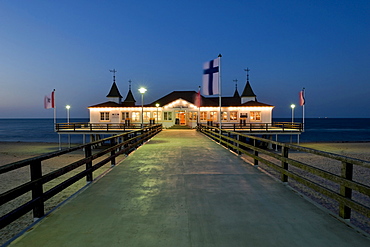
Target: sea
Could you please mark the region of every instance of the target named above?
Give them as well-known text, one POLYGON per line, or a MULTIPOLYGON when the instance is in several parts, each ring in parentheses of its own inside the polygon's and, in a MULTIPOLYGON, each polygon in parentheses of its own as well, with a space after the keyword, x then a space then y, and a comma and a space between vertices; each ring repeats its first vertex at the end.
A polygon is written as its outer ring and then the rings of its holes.
MULTIPOLYGON (((316 142, 370 142, 370 118, 306 118, 304 121, 305 129, 299 138, 299 143, 316 142)), ((59 135, 55 132, 53 127, 54 119, 31 119, 0 119, 0 142, 36 142, 55 143, 59 142, 59 135)), ((288 135, 279 135, 278 141, 283 142, 297 142, 297 137, 288 135)), ((82 143, 83 139, 82 135, 70 135, 71 143, 82 143)), ((89 118, 74 118, 69 120, 72 122, 88 122, 89 118)), ((272 122, 290 122, 291 118, 274 118, 272 122)), ((61 142, 64 143, 68 142, 68 135, 61 135, 61 142)), ((57 119, 57 123, 65 123, 67 119, 57 119)), ((295 122, 302 122, 302 119, 296 119, 295 122)), ((89 141, 88 136, 86 141, 89 141)))

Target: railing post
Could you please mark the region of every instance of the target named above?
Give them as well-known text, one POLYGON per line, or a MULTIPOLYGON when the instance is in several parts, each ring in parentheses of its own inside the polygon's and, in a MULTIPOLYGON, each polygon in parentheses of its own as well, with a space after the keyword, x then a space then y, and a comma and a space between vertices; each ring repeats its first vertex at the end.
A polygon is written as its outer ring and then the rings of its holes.
MULTIPOLYGON (((41 183, 37 183, 33 186, 32 193, 32 200, 39 198, 39 199, 33 209, 33 213, 34 219, 36 219, 40 218, 45 215, 44 208, 44 203, 42 199, 43 193, 43 184, 41 183)), ((37 160, 39 161, 35 161, 30 164, 30 169, 31 181, 34 181, 42 177, 42 170, 41 161, 37 160)))
MULTIPOLYGON (((92 149, 91 145, 87 145, 85 148, 85 158, 87 158, 91 156, 92 154, 92 149)), ((86 182, 89 183, 93 181, 93 172, 91 171, 92 172, 88 172, 86 176, 86 182)), ((86 163, 86 170, 90 169, 91 167, 92 169, 92 161, 90 161, 86 163)))
MULTIPOLYGON (((347 180, 352 180, 353 174, 353 164, 345 162, 342 162, 341 175, 341 177, 347 180)), ((346 219, 350 219, 351 215, 351 208, 350 208, 346 206, 342 203, 340 203, 339 208, 339 216, 342 218, 346 219)), ((344 197, 350 199, 352 198, 352 189, 349 188, 344 186, 345 185, 341 185, 340 188, 340 194, 344 197)))
MULTIPOLYGON (((116 144, 116 138, 112 138, 111 140, 110 138, 110 143, 111 147, 115 146, 116 144)), ((115 157, 113 157, 111 160, 111 167, 114 167, 116 165, 116 161, 115 157)), ((111 156, 113 156, 115 155, 116 151, 114 148, 111 152, 111 156)))
MULTIPOLYGON (((254 166, 258 166, 258 161, 255 157, 254 162, 254 166)), ((254 150, 254 155, 257 156, 258 156, 258 151, 256 150, 254 150)), ((253 145, 256 149, 256 139, 253 139, 254 141, 253 145)))
MULTIPOLYGON (((282 146, 282 153, 281 155, 286 158, 288 158, 289 148, 288 148, 284 146, 282 146)), ((288 176, 282 173, 281 176, 281 181, 284 182, 288 182, 288 176)), ((282 160, 281 165, 284 170, 288 170, 288 163, 283 161, 282 160)))
POLYGON ((241 151, 239 150, 240 146, 239 143, 240 139, 240 135, 238 133, 236 137, 236 138, 238 142, 237 141, 237 145, 236 145, 238 149, 237 150, 238 155, 241 155, 241 151))

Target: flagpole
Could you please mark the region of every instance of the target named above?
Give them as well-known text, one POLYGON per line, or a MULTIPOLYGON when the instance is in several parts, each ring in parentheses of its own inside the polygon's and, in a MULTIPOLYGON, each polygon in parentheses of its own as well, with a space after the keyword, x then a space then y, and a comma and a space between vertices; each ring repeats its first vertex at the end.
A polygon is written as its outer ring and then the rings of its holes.
POLYGON ((55 96, 55 88, 53 91, 53 97, 55 98, 52 99, 54 104, 54 131, 56 131, 56 111, 55 96))
POLYGON ((219 85, 218 84, 219 90, 219 107, 220 115, 219 113, 220 125, 220 133, 221 135, 222 123, 222 108, 221 110, 222 104, 221 99, 222 95, 221 86, 221 59, 222 55, 220 54, 218 55, 219 59, 219 71, 218 75, 219 75, 218 81, 219 85))
POLYGON ((200 94, 201 90, 201 86, 199 86, 197 96, 196 95, 197 99, 197 105, 198 109, 197 120, 197 127, 199 126, 200 122, 200 110, 201 104, 200 100, 201 100, 200 94))
POLYGON ((303 107, 302 111, 303 115, 302 124, 303 124, 303 128, 302 129, 304 133, 305 127, 305 88, 303 88, 302 93, 304 101, 303 103, 304 103, 302 107, 303 107))

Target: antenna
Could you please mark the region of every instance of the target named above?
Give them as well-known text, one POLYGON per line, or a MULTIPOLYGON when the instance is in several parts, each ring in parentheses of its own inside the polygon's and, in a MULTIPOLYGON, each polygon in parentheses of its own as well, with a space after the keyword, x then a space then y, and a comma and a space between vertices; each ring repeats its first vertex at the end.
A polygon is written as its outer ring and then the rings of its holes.
POLYGON ((113 81, 115 84, 115 73, 118 72, 114 69, 112 70, 108 70, 113 73, 113 81))

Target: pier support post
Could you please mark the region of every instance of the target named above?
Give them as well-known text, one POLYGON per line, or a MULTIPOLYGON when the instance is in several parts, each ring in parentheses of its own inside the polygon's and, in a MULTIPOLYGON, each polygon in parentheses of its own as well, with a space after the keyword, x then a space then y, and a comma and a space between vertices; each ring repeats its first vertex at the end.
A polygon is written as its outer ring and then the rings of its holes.
MULTIPOLYGON (((342 162, 341 175, 341 177, 347 180, 352 180, 353 174, 353 164, 345 162, 342 162)), ((350 208, 346 206, 342 203, 340 203, 339 208, 339 216, 344 219, 350 219, 351 215, 351 208, 350 208)), ((352 197, 352 189, 349 188, 344 186, 345 185, 341 185, 340 188, 340 194, 346 198, 351 199, 352 197)))

